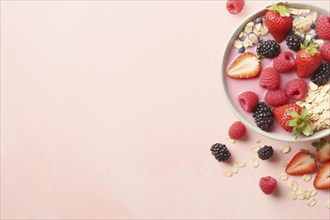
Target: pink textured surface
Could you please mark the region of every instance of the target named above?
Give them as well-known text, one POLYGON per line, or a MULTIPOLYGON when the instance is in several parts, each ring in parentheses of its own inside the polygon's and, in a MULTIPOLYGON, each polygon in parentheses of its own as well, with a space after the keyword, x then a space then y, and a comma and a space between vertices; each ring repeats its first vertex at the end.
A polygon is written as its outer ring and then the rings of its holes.
MULTIPOLYGON (((278 150, 283 143, 262 137, 249 130, 246 139, 230 144, 227 140, 227 129, 236 119, 226 103, 220 88, 219 75, 222 51, 228 38, 242 19, 254 11, 269 5, 272 1, 247 1, 244 9, 239 15, 233 16, 226 11, 225 1, 187 1, 131 2, 101 1, 97 2, 79 1, 68 2, 62 1, 1 1, 1 219, 108 219, 115 218, 142 219, 146 218, 237 219, 329 219, 329 211, 326 206, 330 191, 319 191, 316 196, 317 204, 312 208, 308 207, 306 200, 291 201, 286 182, 278 180, 278 188, 274 195, 268 196, 261 192, 258 185, 260 177, 269 175, 277 178, 284 170, 280 164, 282 159, 287 161, 301 148, 311 148, 309 142, 291 144, 292 152, 286 155, 280 154, 278 150), (221 174, 230 164, 220 164, 212 157, 209 147, 216 142, 227 143, 232 153, 232 161, 243 160, 248 164, 230 179, 221 174), (271 161, 262 161, 257 169, 252 168, 250 160, 258 156, 249 149, 259 137, 262 144, 273 145, 276 154, 271 161)), ((294 177, 303 188, 312 188, 312 182, 304 182, 302 177, 294 177)), ((329 1, 312 1, 320 7, 329 8, 329 1)))

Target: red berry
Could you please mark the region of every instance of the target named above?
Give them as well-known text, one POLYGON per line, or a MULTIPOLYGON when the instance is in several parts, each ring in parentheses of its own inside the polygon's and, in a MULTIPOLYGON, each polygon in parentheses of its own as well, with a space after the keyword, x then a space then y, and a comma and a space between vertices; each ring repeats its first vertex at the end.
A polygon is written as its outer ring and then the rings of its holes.
POLYGON ((325 42, 322 46, 320 50, 321 54, 322 57, 325 61, 330 62, 330 41, 326 41, 328 42, 325 42))
POLYGON ((252 112, 255 107, 257 104, 259 100, 258 96, 253 92, 251 91, 245 91, 238 96, 238 100, 240 104, 244 111, 248 112, 252 112))
POLYGON ((274 69, 275 69, 280 73, 285 73, 290 71, 294 69, 296 65, 295 60, 293 54, 287 51, 283 51, 285 52, 281 52, 273 61, 273 65, 274 69))
POLYGON ((319 38, 323 39, 324 40, 330 40, 330 17, 324 16, 318 18, 315 24, 316 28, 316 32, 319 38))
POLYGON ((274 90, 268 90, 266 94, 265 95, 265 101, 267 105, 274 107, 283 105, 288 103, 288 98, 285 91, 281 89, 278 89, 274 90))
POLYGON ((267 194, 267 195, 272 193, 276 187, 277 186, 277 182, 276 179, 275 179, 270 176, 266 176, 268 177, 262 177, 259 182, 259 185, 262 191, 266 194, 267 194))
POLYGON ((242 11, 243 7, 244 9, 245 1, 243 0, 227 0, 226 5, 226 7, 229 12, 230 13, 235 15, 236 14, 237 14, 242 11))
POLYGON ((230 127, 228 133, 229 137, 233 139, 237 140, 244 136, 246 132, 246 127, 239 121, 237 121, 233 123, 230 127))
POLYGON ((259 78, 259 84, 260 86, 265 88, 269 90, 276 89, 279 87, 280 83, 280 76, 278 72, 272 67, 268 67, 263 70, 262 71, 259 78))
POLYGON ((298 78, 291 80, 286 84, 285 89, 286 95, 290 98, 296 101, 303 99, 306 95, 308 91, 308 86, 306 82, 302 79, 298 78))

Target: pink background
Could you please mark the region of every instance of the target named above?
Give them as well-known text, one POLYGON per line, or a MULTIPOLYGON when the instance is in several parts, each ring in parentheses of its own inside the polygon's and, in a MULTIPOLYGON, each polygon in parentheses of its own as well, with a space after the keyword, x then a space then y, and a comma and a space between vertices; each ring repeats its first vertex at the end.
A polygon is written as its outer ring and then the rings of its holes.
MULTIPOLYGON (((291 144, 292 152, 284 156, 278 150, 283 143, 265 138, 251 131, 244 140, 231 144, 227 140, 227 129, 235 119, 221 92, 219 77, 221 58, 225 43, 238 24, 251 13, 269 5, 273 1, 247 1, 243 12, 235 17, 225 10, 225 1, 142 1, 134 2, 100 1, 96 2, 82 1, 1 1, 1 219, 90 219, 133 218, 248 219, 329 219, 329 210, 326 206, 330 191, 319 191, 315 198, 318 203, 312 208, 308 207, 306 200, 291 201, 286 182, 279 180, 276 194, 269 196, 263 194, 258 187, 259 177, 271 175, 276 178, 285 170, 280 164, 282 159, 287 161, 301 148, 311 148, 309 142, 291 144), (232 153, 232 161, 243 160, 248 165, 230 179, 221 174, 230 164, 219 164, 210 153, 210 146, 217 142, 226 143, 232 153), (263 144, 272 145, 275 150, 275 156, 271 161, 261 162, 257 170, 251 166, 251 159, 258 157, 250 150, 256 139, 260 138, 263 144)), ((302 177, 294 177, 301 187, 312 189, 312 182, 304 182, 302 177)), ((329 1, 312 1, 317 6, 329 9, 329 1)))

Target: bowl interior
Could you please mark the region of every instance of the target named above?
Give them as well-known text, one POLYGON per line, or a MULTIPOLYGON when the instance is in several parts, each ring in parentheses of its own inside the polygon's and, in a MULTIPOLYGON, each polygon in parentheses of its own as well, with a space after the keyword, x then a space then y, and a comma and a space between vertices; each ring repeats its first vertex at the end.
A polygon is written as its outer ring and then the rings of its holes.
MULTIPOLYGON (((264 136, 277 140, 290 142, 295 141, 309 141, 319 139, 326 136, 330 135, 330 128, 315 132, 313 135, 307 137, 307 136, 300 135, 296 140, 292 134, 283 130, 278 132, 278 128, 275 132, 267 132, 262 130, 256 126, 250 113, 246 113, 242 110, 238 109, 236 101, 235 98, 230 96, 230 90, 233 89, 229 82, 225 72, 228 64, 228 59, 232 50, 234 42, 237 38, 239 34, 244 28, 247 23, 252 20, 265 14, 267 10, 263 9, 254 13, 244 20, 235 30, 227 42, 225 50, 223 54, 222 61, 222 67, 220 76, 221 78, 223 92, 224 96, 232 111, 240 121, 246 125, 247 127, 264 136)), ((325 10, 311 5, 305 4, 289 4, 290 7, 295 8, 307 8, 317 12, 322 15, 326 15, 330 13, 325 10)), ((274 125, 278 123, 274 121, 274 125)))

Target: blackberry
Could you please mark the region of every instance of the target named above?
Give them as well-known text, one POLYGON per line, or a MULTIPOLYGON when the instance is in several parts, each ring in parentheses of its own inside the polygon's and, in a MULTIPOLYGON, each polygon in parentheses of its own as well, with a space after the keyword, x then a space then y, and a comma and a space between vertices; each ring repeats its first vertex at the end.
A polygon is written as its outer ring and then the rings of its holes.
POLYGON ((330 63, 324 63, 312 74, 311 79, 312 82, 319 86, 322 86, 327 83, 330 78, 330 63))
POLYGON ((269 131, 271 128, 273 124, 273 114, 270 107, 268 106, 263 102, 258 102, 258 103, 254 109, 252 115, 254 119, 257 126, 261 129, 265 131, 269 131))
POLYGON ((280 52, 280 45, 274 40, 268 40, 263 42, 258 45, 256 51, 258 56, 259 55, 261 57, 270 58, 277 57, 280 52))
POLYGON ((265 146, 259 149, 257 153, 258 153, 258 157, 262 160, 266 160, 272 157, 273 153, 273 148, 271 146, 265 145, 265 146))
POLYGON ((212 145, 211 149, 210 149, 212 153, 212 154, 219 162, 224 161, 226 161, 231 155, 231 154, 227 148, 226 145, 217 143, 213 145, 212 145))
POLYGON ((293 50, 294 51, 298 51, 300 50, 300 46, 303 42, 301 37, 298 35, 293 33, 293 34, 288 35, 286 39, 286 43, 289 49, 293 50))

